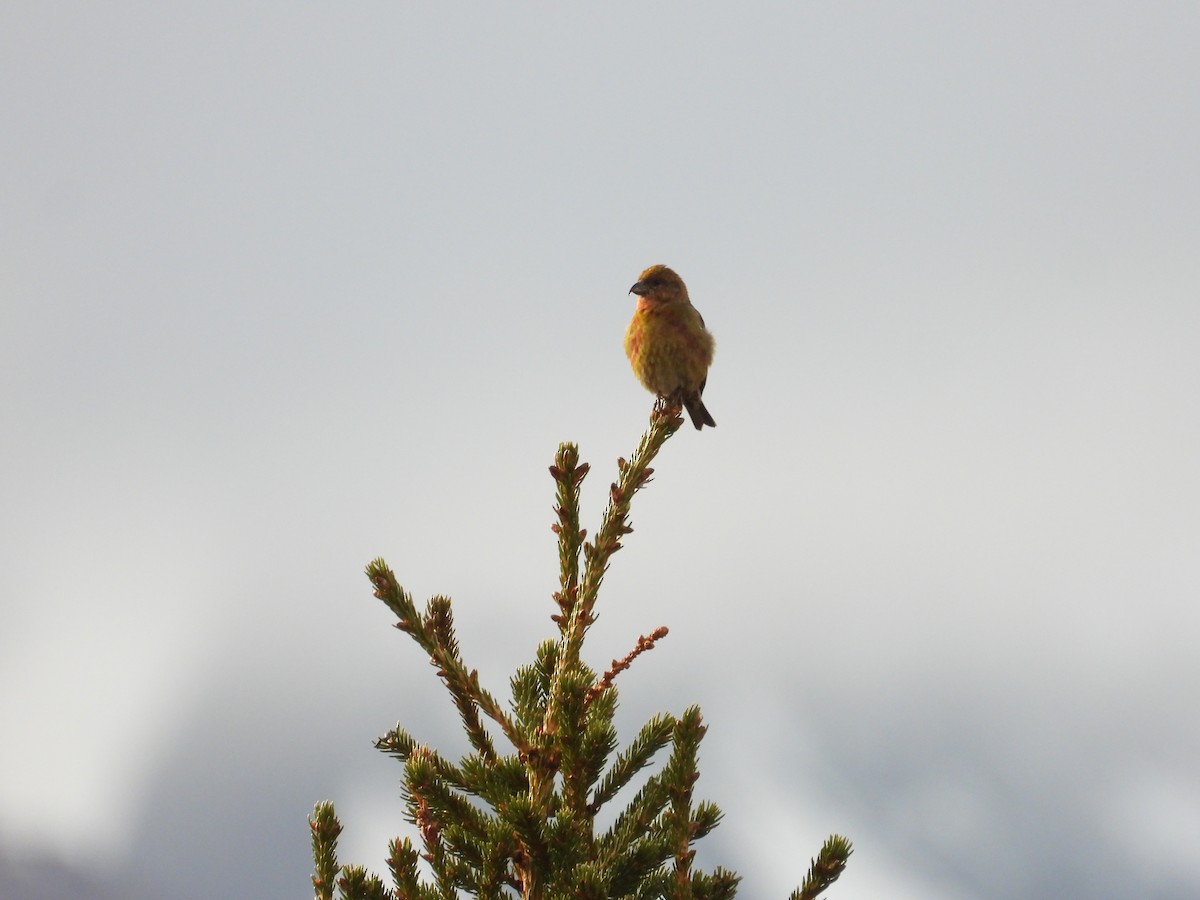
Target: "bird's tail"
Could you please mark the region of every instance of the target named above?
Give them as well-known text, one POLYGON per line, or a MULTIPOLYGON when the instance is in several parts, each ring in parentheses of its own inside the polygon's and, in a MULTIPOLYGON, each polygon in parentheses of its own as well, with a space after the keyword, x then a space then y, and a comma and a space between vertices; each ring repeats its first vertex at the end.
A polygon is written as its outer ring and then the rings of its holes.
POLYGON ((698 392, 683 396, 683 403, 695 428, 700 431, 705 425, 716 427, 715 421, 705 406, 698 392))

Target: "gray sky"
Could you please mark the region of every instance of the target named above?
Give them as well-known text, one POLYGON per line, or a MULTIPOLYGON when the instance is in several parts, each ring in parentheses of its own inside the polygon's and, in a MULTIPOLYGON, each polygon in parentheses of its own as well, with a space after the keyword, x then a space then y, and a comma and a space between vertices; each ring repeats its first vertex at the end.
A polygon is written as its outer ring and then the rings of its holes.
POLYGON ((829 831, 850 835, 858 850, 832 896, 849 898, 1194 897, 1200 890, 1200 605, 1200 353, 1200 117, 1200 9, 1193 2, 607 4, 7 4, 0 14, 0 352, 4 357, 0 596, 0 877, 16 896, 53 897, 82 882, 93 897, 130 878, 146 897, 306 896, 310 866, 305 817, 316 800, 334 799, 347 826, 343 860, 381 867, 388 837, 404 831, 396 765, 370 747, 396 720, 452 755, 463 750, 455 715, 419 651, 393 630, 360 570, 381 554, 420 601, 437 592, 454 597, 464 652, 497 692, 549 630, 556 571, 548 466, 559 441, 576 440, 590 464, 584 521, 595 530, 617 456, 632 452, 651 406, 620 350, 638 271, 660 261, 680 271, 719 344, 705 399, 720 427, 672 439, 607 581, 589 651, 598 669, 661 623, 672 635, 621 678, 623 738, 655 711, 700 703, 709 725, 698 792, 727 811, 699 858, 740 871, 745 897, 786 897, 829 831))

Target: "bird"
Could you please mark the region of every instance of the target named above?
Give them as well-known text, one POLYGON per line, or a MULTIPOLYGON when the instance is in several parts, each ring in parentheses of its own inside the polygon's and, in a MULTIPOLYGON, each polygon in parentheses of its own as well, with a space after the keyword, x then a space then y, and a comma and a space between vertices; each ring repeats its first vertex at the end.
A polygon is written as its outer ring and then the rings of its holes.
POLYGON ((667 266, 659 264, 645 269, 628 293, 638 296, 636 309, 625 334, 624 347, 635 375, 646 389, 662 398, 682 401, 696 430, 702 430, 704 424, 714 428, 716 424, 701 398, 714 354, 715 342, 700 314, 691 303, 686 286, 678 274, 667 266))

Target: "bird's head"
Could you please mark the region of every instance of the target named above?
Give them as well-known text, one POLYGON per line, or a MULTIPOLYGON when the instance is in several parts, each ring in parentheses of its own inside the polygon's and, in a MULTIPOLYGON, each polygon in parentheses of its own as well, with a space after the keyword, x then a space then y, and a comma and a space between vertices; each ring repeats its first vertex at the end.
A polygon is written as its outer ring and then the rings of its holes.
POLYGON ((642 272, 637 282, 631 287, 629 292, 650 301, 665 302, 688 298, 686 286, 678 274, 668 267, 662 264, 649 267, 642 272))

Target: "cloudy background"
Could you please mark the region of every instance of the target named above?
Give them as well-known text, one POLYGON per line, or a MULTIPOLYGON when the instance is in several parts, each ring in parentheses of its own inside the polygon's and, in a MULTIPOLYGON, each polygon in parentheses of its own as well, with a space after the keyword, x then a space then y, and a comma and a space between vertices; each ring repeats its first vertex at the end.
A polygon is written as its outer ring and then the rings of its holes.
POLYGON ((702 864, 739 870, 745 896, 786 898, 828 832, 849 834, 857 850, 833 897, 980 900, 1005 897, 1191 898, 1200 893, 1200 417, 1200 115, 1200 10, 1193 2, 1038 2, 1003 3, 491 4, 6 3, 0 16, 0 333, 3 466, 0 470, 0 893, 7 897, 309 897, 308 815, 315 801, 333 798, 347 826, 342 860, 381 867, 388 837, 404 832, 396 765, 370 747, 396 720, 452 755, 463 750, 455 715, 426 662, 372 596, 361 567, 382 554, 416 597, 453 596, 465 655, 496 691, 549 633, 556 573, 548 466, 559 441, 576 440, 594 472, 585 484, 585 524, 595 530, 618 457, 633 450, 651 406, 620 351, 637 272, 661 261, 681 272, 719 343, 706 399, 720 427, 668 443, 604 589, 588 656, 600 668, 660 623, 672 634, 621 679, 625 739, 653 712, 700 703, 709 724, 698 792, 726 809, 726 823, 700 845, 702 864))

